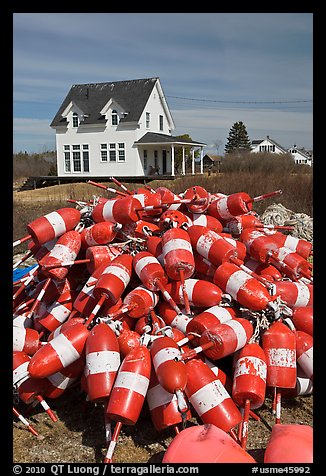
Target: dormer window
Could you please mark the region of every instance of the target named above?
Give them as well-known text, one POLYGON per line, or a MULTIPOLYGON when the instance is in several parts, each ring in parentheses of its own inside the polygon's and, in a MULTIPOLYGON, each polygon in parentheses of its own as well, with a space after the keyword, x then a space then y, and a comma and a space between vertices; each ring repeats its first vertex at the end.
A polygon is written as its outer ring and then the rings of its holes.
POLYGON ((118 115, 116 110, 112 110, 111 119, 111 124, 114 126, 118 125, 118 115))
POLYGON ((73 123, 72 124, 74 128, 78 128, 79 126, 79 120, 78 115, 77 113, 73 113, 72 119, 73 123))

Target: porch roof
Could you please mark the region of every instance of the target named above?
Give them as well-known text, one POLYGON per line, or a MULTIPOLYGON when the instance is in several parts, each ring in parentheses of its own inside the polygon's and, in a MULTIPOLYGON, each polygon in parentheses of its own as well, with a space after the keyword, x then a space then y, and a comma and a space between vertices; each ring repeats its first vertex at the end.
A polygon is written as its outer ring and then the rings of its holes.
POLYGON ((135 140, 136 145, 168 145, 168 144, 173 145, 196 146, 206 146, 207 144, 201 142, 184 139, 181 139, 177 137, 165 134, 148 132, 136 142, 135 140))

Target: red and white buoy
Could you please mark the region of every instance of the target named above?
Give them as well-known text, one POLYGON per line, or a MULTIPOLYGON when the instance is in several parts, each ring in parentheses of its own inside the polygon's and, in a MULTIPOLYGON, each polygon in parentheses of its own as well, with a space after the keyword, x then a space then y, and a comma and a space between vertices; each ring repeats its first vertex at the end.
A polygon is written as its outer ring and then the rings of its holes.
POLYGON ((80 234, 81 236, 81 245, 82 249, 86 249, 89 247, 100 245, 105 245, 112 242, 116 236, 118 231, 122 228, 122 224, 114 223, 108 221, 104 221, 99 223, 96 223, 88 227, 83 229, 80 234))
POLYGON ((84 350, 87 337, 89 332, 86 326, 79 322, 78 322, 59 334, 40 348, 32 357, 28 366, 28 370, 31 376, 37 378, 45 378, 63 369, 79 358, 84 350))
POLYGON ((177 304, 185 305, 186 303, 184 299, 184 291, 187 295, 187 298, 190 306, 202 308, 212 307, 221 303, 224 293, 216 284, 205 281, 205 280, 189 278, 184 281, 184 287, 180 281, 171 282, 166 285, 166 289, 170 294, 177 304))
POLYGON ((113 454, 122 425, 135 425, 138 420, 147 393, 151 371, 151 363, 150 352, 146 346, 141 345, 130 351, 124 359, 117 374, 105 411, 107 419, 117 422, 103 463, 112 463, 113 454))
POLYGON ((236 405, 220 380, 208 366, 201 359, 194 359, 185 363, 187 374, 187 383, 185 391, 189 401, 195 410, 202 422, 206 424, 213 424, 224 431, 233 434, 233 429, 241 422, 242 418, 241 414, 236 405))
POLYGON ((65 233, 59 238, 51 251, 40 260, 40 266, 52 267, 49 269, 42 268, 42 272, 48 277, 58 280, 63 280, 68 274, 69 267, 62 267, 62 263, 73 261, 76 259, 81 247, 81 240, 80 235, 76 230, 72 230, 65 233))
POLYGON ((270 326, 262 335, 262 347, 266 355, 267 371, 267 377, 266 382, 268 387, 274 387, 274 402, 273 404, 276 408, 276 423, 280 423, 281 417, 281 393, 280 388, 294 388, 296 385, 297 364, 296 366, 296 340, 294 332, 285 324, 279 321, 275 321, 270 326))
POLYGON ((250 409, 255 409, 261 407, 265 400, 267 368, 266 357, 264 352, 260 345, 256 342, 252 342, 245 345, 239 352, 235 354, 235 358, 233 378, 232 397, 236 404, 243 408, 243 415, 241 437, 241 447, 246 449, 248 434, 249 415, 250 409))
POLYGON ((85 373, 87 382, 88 396, 89 401, 104 401, 110 395, 120 364, 120 359, 119 344, 116 336, 112 329, 105 323, 98 323, 90 332, 86 341, 85 352, 86 356, 85 373))
POLYGON ((296 354, 297 362, 304 372, 307 377, 313 382, 313 337, 305 332, 301 331, 295 331, 296 347, 296 354))
POLYGON ((13 243, 13 246, 17 246, 27 240, 32 239, 35 244, 42 245, 52 240, 61 236, 67 232, 74 229, 80 221, 81 215, 80 211, 74 208, 62 208, 36 219, 27 225, 27 230, 29 235, 13 243))
POLYGON ((150 411, 151 419, 156 430, 161 431, 172 426, 178 434, 178 424, 190 419, 192 415, 189 408, 183 416, 179 411, 177 398, 176 394, 166 391, 159 382, 156 374, 153 368, 151 375, 149 387, 146 396, 147 403, 150 411))
POLYGON ((265 309, 269 306, 271 302, 275 300, 275 296, 271 296, 265 286, 259 282, 256 278, 246 273, 236 265, 228 262, 225 262, 217 268, 212 281, 226 293, 232 296, 233 299, 237 301, 243 306, 252 310, 260 311, 265 309))

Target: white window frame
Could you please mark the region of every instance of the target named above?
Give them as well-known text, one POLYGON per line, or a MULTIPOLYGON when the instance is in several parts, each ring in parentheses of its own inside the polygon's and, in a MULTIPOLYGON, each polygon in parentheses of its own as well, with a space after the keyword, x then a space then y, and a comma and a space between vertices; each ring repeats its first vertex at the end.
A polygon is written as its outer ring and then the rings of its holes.
POLYGON ((118 162, 123 163, 126 161, 125 152, 125 144, 123 143, 118 143, 118 162))
POLYGON ((116 163, 117 161, 116 144, 114 143, 110 143, 109 146, 109 162, 116 163))
POLYGON ((143 157, 144 171, 147 170, 148 164, 148 154, 147 149, 144 149, 143 153, 143 157))
POLYGON ((102 143, 101 145, 100 143, 100 161, 104 163, 107 163, 108 161, 108 148, 106 143, 102 143))
POLYGON ((150 112, 146 112, 146 127, 147 129, 150 128, 150 112))
POLYGON ((77 113, 73 113, 72 116, 72 127, 74 128, 78 128, 79 126, 79 118, 77 113), (76 121, 77 119, 77 126, 76 124, 75 120, 76 121))
POLYGON ((111 125, 113 126, 117 126, 119 123, 119 119, 117 111, 114 109, 113 108, 111 115, 111 125))
POLYGON ((82 147, 82 167, 83 173, 88 173, 90 172, 90 168, 89 151, 89 145, 87 144, 83 144, 82 147), (89 170, 85 170, 85 162, 87 162, 87 169, 89 170))
POLYGON ((70 145, 64 145, 63 147, 64 165, 64 172, 67 173, 71 173, 71 158, 70 149, 70 145), (69 167, 66 166, 69 165, 69 167))

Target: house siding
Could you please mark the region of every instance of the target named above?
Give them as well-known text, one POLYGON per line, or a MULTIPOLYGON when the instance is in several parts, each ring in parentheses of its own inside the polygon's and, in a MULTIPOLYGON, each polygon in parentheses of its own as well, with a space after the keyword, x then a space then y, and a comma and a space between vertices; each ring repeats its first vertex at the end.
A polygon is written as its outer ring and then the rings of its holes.
POLYGON ((272 142, 266 139, 260 143, 256 145, 256 146, 252 148, 251 152, 255 153, 264 152, 272 152, 278 154, 285 153, 285 151, 284 150, 280 148, 272 142))

